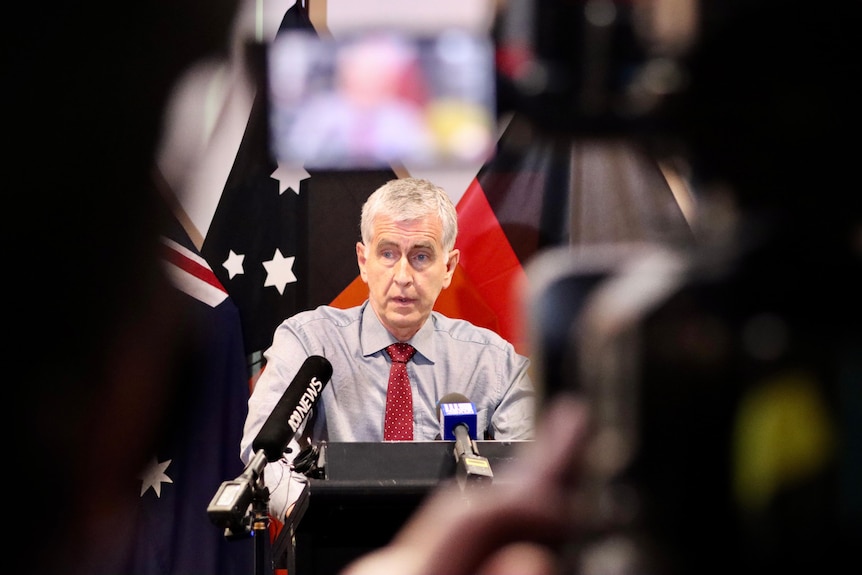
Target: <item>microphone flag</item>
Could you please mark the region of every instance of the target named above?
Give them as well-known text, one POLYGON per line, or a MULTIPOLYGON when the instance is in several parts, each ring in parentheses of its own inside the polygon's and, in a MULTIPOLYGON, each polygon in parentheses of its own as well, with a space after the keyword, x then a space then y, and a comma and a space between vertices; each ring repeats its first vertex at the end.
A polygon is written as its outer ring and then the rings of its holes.
POLYGON ((470 439, 477 439, 477 414, 475 406, 472 402, 458 402, 456 403, 440 403, 440 437, 444 440, 456 440, 455 431, 455 426, 462 425, 466 426, 470 439))

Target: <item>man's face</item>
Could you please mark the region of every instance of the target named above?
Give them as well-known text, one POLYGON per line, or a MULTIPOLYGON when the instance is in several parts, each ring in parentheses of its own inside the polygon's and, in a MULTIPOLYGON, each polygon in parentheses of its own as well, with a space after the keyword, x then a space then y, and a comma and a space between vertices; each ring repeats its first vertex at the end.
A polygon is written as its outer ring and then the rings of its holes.
POLYGON ((417 332, 429 316, 438 296, 450 283, 459 259, 459 249, 446 253, 441 242, 442 236, 442 224, 437 216, 429 216, 409 222, 397 223, 388 217, 380 216, 375 221, 370 245, 366 246, 360 242, 355 246, 362 280, 368 285, 370 304, 384 326, 401 341, 407 340, 417 332))

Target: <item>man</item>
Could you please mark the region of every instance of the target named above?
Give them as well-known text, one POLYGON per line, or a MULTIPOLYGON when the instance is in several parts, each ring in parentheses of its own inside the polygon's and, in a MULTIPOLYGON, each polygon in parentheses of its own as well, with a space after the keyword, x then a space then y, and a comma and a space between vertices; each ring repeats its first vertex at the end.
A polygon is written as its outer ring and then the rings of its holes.
MULTIPOLYGON (((454 248, 457 234, 457 212, 445 191, 427 180, 407 178, 388 181, 369 197, 361 213, 361 241, 355 246, 360 275, 369 288, 369 297, 362 305, 345 310, 326 306, 300 313, 284 321, 275 331, 273 343, 266 353, 266 366, 249 400, 249 411, 241 444, 241 457, 246 464, 253 457, 253 440, 305 360, 314 354, 327 358, 333 366, 332 378, 322 391, 313 414, 300 432, 312 441, 364 442, 389 440, 384 428, 391 360, 387 348, 391 343, 409 343, 416 351, 406 364, 412 417, 403 439, 425 441, 437 439, 439 427, 437 404, 447 394, 460 393, 476 404, 479 437, 506 440, 533 439, 534 391, 528 372, 529 360, 495 332, 432 311, 440 292, 449 286, 461 254, 454 248)), ((305 477, 291 465, 301 447, 295 437, 281 461, 270 463, 263 473, 270 492, 270 513, 283 519, 290 505, 299 496, 305 477)))

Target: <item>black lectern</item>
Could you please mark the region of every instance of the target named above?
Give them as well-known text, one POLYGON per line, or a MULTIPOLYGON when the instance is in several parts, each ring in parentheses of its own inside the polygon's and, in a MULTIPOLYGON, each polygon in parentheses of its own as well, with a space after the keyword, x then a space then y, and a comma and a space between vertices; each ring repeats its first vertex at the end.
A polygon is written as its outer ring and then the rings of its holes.
MULTIPOLYGON (((288 569, 290 575, 332 574, 357 557, 387 543, 414 511, 431 489, 440 483, 453 478, 456 468, 453 441, 430 441, 426 442, 359 443, 323 443, 319 447, 318 467, 323 470, 323 479, 309 479, 309 486, 297 507, 301 509, 293 525, 285 525, 273 547, 273 561, 276 569, 288 569)), ((503 467, 529 441, 475 441, 478 454, 487 459, 493 470, 503 467)), ((495 476, 494 482, 502 481, 495 476)))

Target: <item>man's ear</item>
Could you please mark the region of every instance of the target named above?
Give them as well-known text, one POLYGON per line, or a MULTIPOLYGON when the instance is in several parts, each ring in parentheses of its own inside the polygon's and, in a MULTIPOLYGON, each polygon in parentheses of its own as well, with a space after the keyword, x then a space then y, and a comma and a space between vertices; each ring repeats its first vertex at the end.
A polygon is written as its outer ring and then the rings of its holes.
POLYGON ((367 260, 365 252, 365 245, 361 242, 356 242, 356 251, 357 261, 360 273, 360 277, 364 283, 367 283, 367 275, 366 266, 367 260))
POLYGON ((446 266, 446 272, 444 277, 443 288, 448 288, 451 283, 454 273, 460 259, 460 250, 454 248, 449 254, 446 266))

